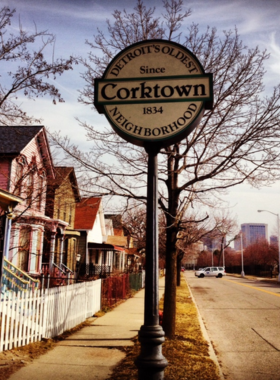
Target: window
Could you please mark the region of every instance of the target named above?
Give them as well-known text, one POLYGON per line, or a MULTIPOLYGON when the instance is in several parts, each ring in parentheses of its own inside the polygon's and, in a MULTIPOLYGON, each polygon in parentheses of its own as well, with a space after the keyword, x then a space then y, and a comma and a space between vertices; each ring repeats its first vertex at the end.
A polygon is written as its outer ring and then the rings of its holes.
POLYGON ((16 160, 17 164, 16 169, 16 178, 14 194, 18 196, 20 196, 21 195, 23 179, 24 175, 24 167, 27 166, 27 160, 25 156, 24 155, 20 155, 16 160))
POLYGON ((45 191, 44 184, 45 186, 46 173, 44 169, 40 169, 38 172, 38 182, 37 187, 36 204, 37 208, 40 210, 42 205, 43 193, 45 191))
POLYGON ((26 199, 28 199, 28 203, 31 204, 32 202, 34 187, 34 175, 33 171, 30 171, 27 176, 26 189, 26 199))
POLYGON ((64 205, 64 209, 63 220, 66 221, 66 214, 67 206, 65 201, 64 205))
POLYGON ((60 210, 61 200, 59 197, 57 200, 57 219, 60 219, 60 210))
POLYGON ((19 241, 18 254, 18 266, 21 270, 28 271, 29 254, 30 244, 30 234, 31 230, 30 227, 22 227, 20 231, 19 241))
POLYGON ((71 224, 72 218, 72 206, 70 206, 69 209, 69 226, 71 224))

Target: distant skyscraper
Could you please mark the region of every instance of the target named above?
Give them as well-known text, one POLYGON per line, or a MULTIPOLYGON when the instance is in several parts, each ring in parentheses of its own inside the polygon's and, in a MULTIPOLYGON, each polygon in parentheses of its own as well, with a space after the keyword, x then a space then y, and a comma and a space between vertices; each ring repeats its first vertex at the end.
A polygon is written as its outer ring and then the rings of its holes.
POLYGON ((241 250, 241 240, 239 236, 238 238, 234 240, 234 249, 237 251, 241 250))
POLYGON ((270 238, 270 245, 273 245, 278 246, 278 237, 274 235, 271 235, 270 238))
POLYGON ((243 237, 243 248, 245 248, 250 245, 260 240, 264 239, 268 240, 268 229, 267 224, 255 223, 245 223, 241 225, 241 229, 243 237))

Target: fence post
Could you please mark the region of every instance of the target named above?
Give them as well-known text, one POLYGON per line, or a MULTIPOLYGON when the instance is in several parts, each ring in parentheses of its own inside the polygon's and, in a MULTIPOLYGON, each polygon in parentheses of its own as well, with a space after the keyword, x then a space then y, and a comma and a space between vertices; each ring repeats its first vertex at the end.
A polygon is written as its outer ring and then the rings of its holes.
POLYGON ((47 277, 47 289, 49 289, 50 285, 50 274, 48 274, 47 277))

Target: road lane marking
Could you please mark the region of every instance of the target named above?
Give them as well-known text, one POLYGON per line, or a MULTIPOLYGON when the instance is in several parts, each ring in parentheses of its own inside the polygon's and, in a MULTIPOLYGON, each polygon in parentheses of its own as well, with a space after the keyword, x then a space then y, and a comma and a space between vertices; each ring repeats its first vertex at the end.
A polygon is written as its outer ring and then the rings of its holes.
POLYGON ((280 294, 279 294, 272 292, 262 289, 260 289, 256 287, 241 283, 233 281, 234 280, 230 280, 223 278, 224 281, 232 282, 232 283, 240 285, 253 289, 270 294, 275 296, 280 297, 280 294))

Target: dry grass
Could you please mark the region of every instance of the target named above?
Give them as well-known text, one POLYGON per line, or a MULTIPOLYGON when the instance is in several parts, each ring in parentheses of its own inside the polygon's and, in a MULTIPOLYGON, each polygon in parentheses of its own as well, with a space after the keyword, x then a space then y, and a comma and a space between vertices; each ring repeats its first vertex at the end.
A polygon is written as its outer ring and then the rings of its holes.
MULTIPOLYGON (((208 344, 203 338, 199 323, 195 306, 192 301, 187 284, 182 277, 181 287, 177 288, 176 313, 176 336, 174 340, 165 339, 162 351, 169 363, 165 370, 164 380, 216 380, 220 379, 217 366, 209 357, 208 350, 208 344)), ((110 380, 137 380, 138 375, 138 371, 134 364, 134 362, 140 352, 140 345, 136 337, 134 347, 128 347, 126 350, 126 358, 115 367, 110 380)), ((162 308, 162 299, 159 307, 162 308)))

